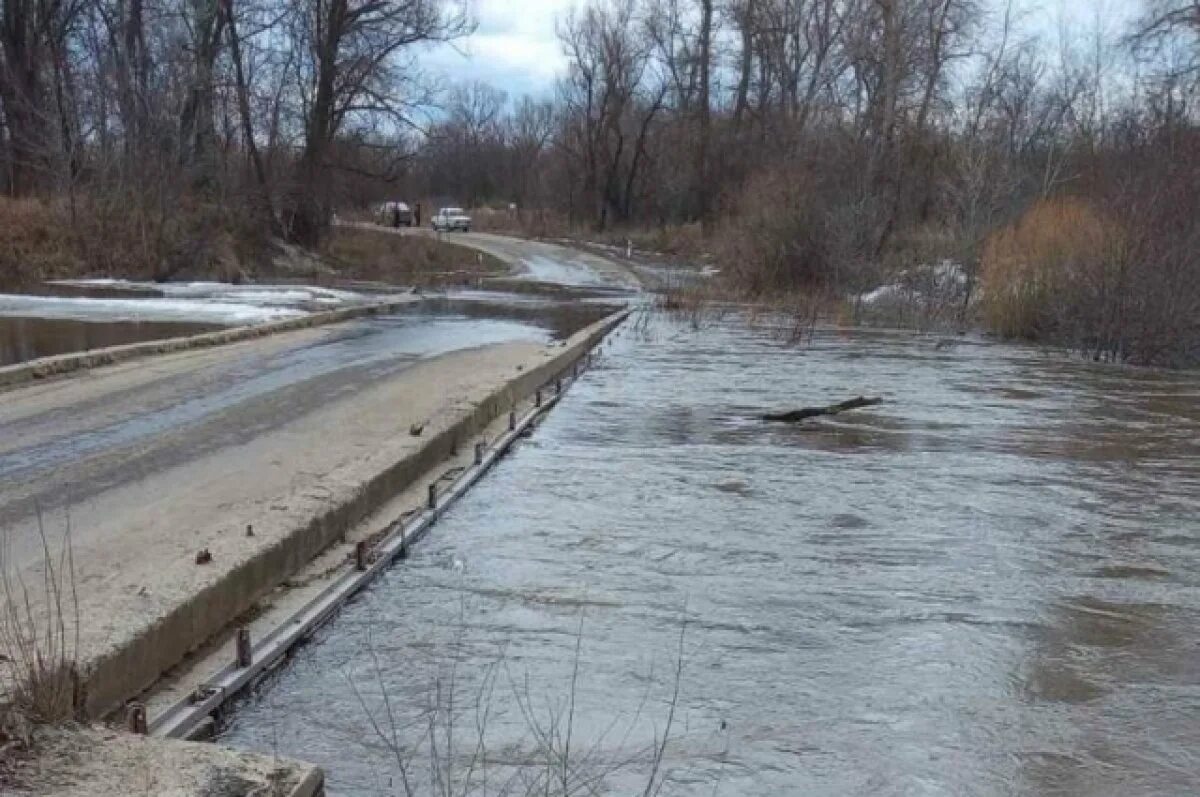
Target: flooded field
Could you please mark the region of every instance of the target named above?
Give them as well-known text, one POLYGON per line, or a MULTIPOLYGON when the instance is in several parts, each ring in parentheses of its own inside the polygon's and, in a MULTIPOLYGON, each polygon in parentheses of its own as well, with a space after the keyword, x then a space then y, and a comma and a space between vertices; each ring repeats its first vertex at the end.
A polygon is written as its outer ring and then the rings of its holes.
POLYGON ((770 333, 733 322, 700 332, 660 319, 639 332, 628 327, 537 432, 449 512, 407 561, 377 582, 232 715, 225 743, 308 760, 327 768, 331 795, 406 794, 441 793, 448 776, 488 794, 523 793, 552 777, 583 794, 635 794, 657 779, 671 795, 1156 795, 1200 792, 1200 377, 1103 367, 965 339, 951 345, 904 333, 820 331, 810 347, 786 348, 770 333), (856 395, 881 395, 881 406, 799 427, 757 421, 763 411, 839 401, 856 395))
POLYGON ((0 367, 43 357, 158 339, 187 336, 221 328, 219 324, 155 321, 86 321, 74 319, 0 316, 0 367))

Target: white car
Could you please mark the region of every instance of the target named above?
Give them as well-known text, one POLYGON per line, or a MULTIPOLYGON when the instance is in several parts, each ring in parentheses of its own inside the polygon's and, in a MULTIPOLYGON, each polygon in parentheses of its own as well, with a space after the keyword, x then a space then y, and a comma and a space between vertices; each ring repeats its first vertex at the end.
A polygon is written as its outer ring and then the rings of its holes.
POLYGON ((454 207, 446 207, 439 210, 437 214, 432 217, 431 222, 432 228, 436 231, 455 231, 470 232, 471 219, 462 208, 454 207))

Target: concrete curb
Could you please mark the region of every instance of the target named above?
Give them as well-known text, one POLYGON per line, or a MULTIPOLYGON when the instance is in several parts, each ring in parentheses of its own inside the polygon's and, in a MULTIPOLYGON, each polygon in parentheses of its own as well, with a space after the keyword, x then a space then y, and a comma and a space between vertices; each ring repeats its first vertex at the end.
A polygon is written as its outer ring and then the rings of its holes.
POLYGON ((420 301, 417 297, 401 300, 354 306, 256 325, 238 327, 195 335, 129 344, 41 358, 0 368, 0 391, 27 383, 155 355, 220 346, 294 330, 317 327, 367 316, 391 313, 420 301))
POLYGON ((158 681, 160 676, 217 633, 387 501, 451 456, 460 442, 476 436, 503 413, 563 373, 630 314, 625 308, 574 334, 553 358, 527 371, 498 388, 467 413, 430 438, 419 450, 368 478, 342 502, 308 520, 269 547, 261 549, 164 615, 154 619, 116 649, 83 664, 86 677, 86 714, 93 717, 105 716, 158 681))
POLYGON ((290 792, 288 797, 325 797, 325 780, 323 770, 317 767, 313 767, 307 771, 305 776, 290 792))

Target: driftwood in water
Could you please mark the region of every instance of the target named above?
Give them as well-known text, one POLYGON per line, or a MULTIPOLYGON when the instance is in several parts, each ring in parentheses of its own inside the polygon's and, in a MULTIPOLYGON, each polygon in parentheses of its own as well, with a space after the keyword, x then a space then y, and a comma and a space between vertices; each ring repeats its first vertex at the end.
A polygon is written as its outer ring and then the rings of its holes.
POLYGON ((766 421, 791 422, 798 422, 810 418, 822 416, 832 416, 850 410, 877 405, 883 402, 883 398, 866 398, 861 396, 840 403, 819 407, 808 407, 786 412, 765 414, 761 417, 766 421))

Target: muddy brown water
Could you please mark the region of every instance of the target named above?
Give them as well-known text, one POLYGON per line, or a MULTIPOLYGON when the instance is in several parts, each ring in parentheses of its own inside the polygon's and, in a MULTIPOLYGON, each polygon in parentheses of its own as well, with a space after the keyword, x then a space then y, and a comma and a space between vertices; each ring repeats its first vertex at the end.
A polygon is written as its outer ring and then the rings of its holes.
POLYGON ((224 743, 313 761, 326 768, 334 795, 404 794, 404 776, 426 795, 445 764, 479 793, 523 793, 547 773, 540 747, 572 750, 568 781, 608 784, 583 793, 640 794, 655 772, 672 795, 1182 795, 1200 790, 1200 376, 1093 366, 1023 349, 965 340, 952 347, 906 333, 819 331, 811 347, 789 349, 767 332, 733 321, 699 332, 660 318, 638 334, 629 326, 535 433, 445 516, 406 561, 373 585, 232 714, 224 743), (884 405, 796 427, 756 421, 762 410, 831 402, 861 394, 883 395, 884 405), (650 752, 669 727, 660 767, 650 752))
POLYGON ((177 322, 108 321, 100 322, 29 317, 0 317, 0 367, 43 357, 140 342, 187 336, 220 329, 220 325, 177 322))

